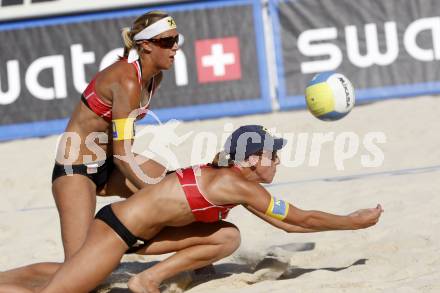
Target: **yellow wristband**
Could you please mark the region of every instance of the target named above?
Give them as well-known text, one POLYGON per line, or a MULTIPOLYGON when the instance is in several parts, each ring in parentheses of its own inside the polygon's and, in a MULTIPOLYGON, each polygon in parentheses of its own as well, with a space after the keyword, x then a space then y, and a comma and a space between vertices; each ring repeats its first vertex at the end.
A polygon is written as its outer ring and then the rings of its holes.
POLYGON ((283 220, 285 219, 288 213, 289 209, 289 203, 283 200, 279 200, 272 196, 271 197, 270 203, 265 213, 267 215, 271 217, 282 221, 283 220))
POLYGON ((118 119, 112 120, 113 134, 113 140, 119 141, 122 140, 126 140, 133 139, 135 135, 135 130, 134 126, 135 118, 121 118, 123 119, 118 119))

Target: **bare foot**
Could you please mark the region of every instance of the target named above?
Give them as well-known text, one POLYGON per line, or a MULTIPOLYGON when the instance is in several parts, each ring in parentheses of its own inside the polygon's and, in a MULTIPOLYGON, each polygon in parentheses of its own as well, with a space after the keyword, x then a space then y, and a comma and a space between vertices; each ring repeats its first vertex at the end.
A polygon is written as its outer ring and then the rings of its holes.
POLYGON ((128 288, 134 293, 160 293, 159 286, 159 285, 149 274, 143 273, 134 276, 129 280, 128 284, 128 288))

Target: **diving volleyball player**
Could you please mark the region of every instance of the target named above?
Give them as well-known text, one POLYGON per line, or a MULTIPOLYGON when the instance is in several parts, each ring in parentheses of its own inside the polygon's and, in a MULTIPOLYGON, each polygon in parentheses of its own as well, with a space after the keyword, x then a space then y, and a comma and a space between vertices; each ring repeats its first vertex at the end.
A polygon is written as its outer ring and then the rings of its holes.
MULTIPOLYGON (((48 285, 39 292, 50 293, 70 293, 89 292, 102 282, 117 266, 125 253, 134 253, 152 255, 175 252, 176 253, 148 269, 132 277, 129 281, 128 286, 132 292, 159 293, 159 285, 165 280, 183 271, 203 267, 229 255, 240 246, 240 232, 234 225, 225 221, 230 209, 237 205, 242 205, 258 217, 284 231, 301 233, 334 230, 350 230, 366 228, 376 224, 383 210, 379 204, 376 208, 362 209, 345 216, 341 216, 318 211, 302 210, 283 200, 270 194, 260 183, 271 183, 280 162, 277 153, 285 144, 285 139, 273 137, 262 127, 255 124, 241 127, 232 133, 225 146, 225 150, 217 155, 211 164, 190 167, 168 175, 161 182, 150 187, 140 190, 126 200, 103 207, 97 214, 83 246, 72 258, 68 259, 56 273, 48 285)), ((0 287, 0 293, 3 288, 8 288, 9 292, 32 292, 18 286, 0 287)))

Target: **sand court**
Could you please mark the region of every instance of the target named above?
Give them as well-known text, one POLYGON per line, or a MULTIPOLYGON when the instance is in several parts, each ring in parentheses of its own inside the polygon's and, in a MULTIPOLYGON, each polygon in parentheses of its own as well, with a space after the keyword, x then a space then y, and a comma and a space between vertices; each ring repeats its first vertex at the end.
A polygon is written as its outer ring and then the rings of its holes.
MULTIPOLYGON (((219 147, 225 132, 225 123, 231 123, 234 128, 244 124, 259 123, 281 134, 292 133, 296 144, 298 134, 333 133, 334 137, 347 132, 356 134, 359 138, 359 147, 356 154, 342 162, 343 170, 338 169, 334 141, 323 144, 317 166, 310 166, 310 139, 307 144, 304 162, 295 167, 280 165, 274 183, 268 187, 272 194, 282 198, 303 209, 316 209, 344 215, 358 208, 374 207, 380 202, 385 211, 377 225, 366 230, 329 232, 306 234, 288 234, 263 222, 241 207, 233 209, 228 220, 238 226, 242 234, 242 245, 236 253, 216 264, 216 275, 207 277, 185 274, 163 287, 170 292, 179 292, 179 286, 187 288, 187 292, 376 292, 439 292, 440 266, 440 196, 440 148, 439 121, 440 99, 434 96, 384 101, 356 107, 348 116, 337 122, 320 122, 305 111, 295 111, 211 120, 186 122, 178 125, 146 126, 145 135, 135 144, 135 151, 144 152, 154 132, 168 133, 164 129, 176 127, 170 133, 186 138, 178 145, 170 144, 168 150, 175 154, 177 165, 186 166, 191 163, 194 141, 198 132, 212 132, 218 139, 202 146, 204 153, 202 159, 212 158, 219 147), (382 132, 387 141, 376 144, 383 154, 383 164, 375 167, 364 167, 361 156, 372 155, 362 142, 365 137, 370 132, 382 132)), ((4 271, 21 265, 45 261, 61 261, 63 256, 58 217, 51 193, 50 179, 54 160, 57 136, 0 143, 2 195, 0 199, 0 270, 4 271)), ((127 292, 126 282, 131 275, 150 266, 166 256, 126 256, 121 265, 103 284, 99 292, 127 292)), ((98 198, 98 208, 119 198, 98 198)), ((293 153, 280 155, 293 159, 293 153)))

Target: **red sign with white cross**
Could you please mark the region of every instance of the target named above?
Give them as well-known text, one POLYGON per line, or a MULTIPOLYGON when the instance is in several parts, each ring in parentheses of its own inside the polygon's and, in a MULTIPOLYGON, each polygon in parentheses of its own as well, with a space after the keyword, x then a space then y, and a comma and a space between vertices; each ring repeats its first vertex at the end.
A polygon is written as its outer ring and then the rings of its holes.
POLYGON ((239 39, 236 37, 227 37, 229 38, 210 39, 200 40, 196 41, 195 48, 196 58, 197 62, 198 78, 199 83, 206 83, 241 79, 241 71, 239 39))

